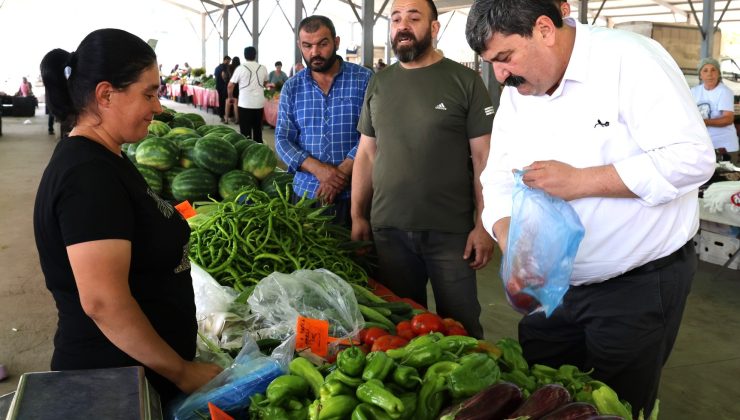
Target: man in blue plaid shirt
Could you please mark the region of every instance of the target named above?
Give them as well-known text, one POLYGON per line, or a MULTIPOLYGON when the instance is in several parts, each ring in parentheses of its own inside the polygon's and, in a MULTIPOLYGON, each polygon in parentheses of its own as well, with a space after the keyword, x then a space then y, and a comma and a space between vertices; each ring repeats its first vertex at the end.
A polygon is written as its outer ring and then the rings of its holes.
POLYGON ((321 204, 332 204, 336 223, 349 226, 350 190, 352 168, 360 134, 357 130, 357 126, 367 85, 373 73, 370 69, 344 61, 336 54, 340 40, 330 19, 316 15, 305 18, 299 25, 299 45, 307 67, 286 82, 281 91, 275 135, 276 152, 295 176, 293 187, 295 201, 305 194, 310 198, 318 198, 321 204))

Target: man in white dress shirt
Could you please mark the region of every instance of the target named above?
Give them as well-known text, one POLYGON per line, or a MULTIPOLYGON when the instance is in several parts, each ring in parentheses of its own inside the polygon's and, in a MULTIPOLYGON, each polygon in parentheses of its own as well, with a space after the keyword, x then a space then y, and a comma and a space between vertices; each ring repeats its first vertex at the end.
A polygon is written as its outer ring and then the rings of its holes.
POLYGON ((646 416, 653 409, 662 369, 673 347, 697 263, 691 240, 699 228, 697 190, 714 173, 713 147, 681 72, 669 54, 655 41, 632 33, 588 26, 561 17, 561 9, 552 0, 479 0, 471 7, 466 30, 469 45, 491 64, 497 80, 505 85, 493 125, 489 160, 481 177, 484 199, 483 223, 505 252, 511 213, 512 169, 525 169, 524 183, 571 202, 586 230, 575 261, 570 286, 561 306, 547 319, 542 312, 525 316, 519 323, 519 339, 529 362, 555 366, 573 364, 584 370, 594 369, 592 376, 607 383, 631 404, 635 414, 644 408, 646 416))

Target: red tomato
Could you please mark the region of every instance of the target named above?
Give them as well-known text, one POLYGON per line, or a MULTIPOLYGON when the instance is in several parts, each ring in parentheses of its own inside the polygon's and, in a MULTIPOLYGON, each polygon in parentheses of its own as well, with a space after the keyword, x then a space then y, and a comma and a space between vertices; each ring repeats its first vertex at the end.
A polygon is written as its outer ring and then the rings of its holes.
POLYGON ((464 326, 458 321, 452 318, 443 318, 443 323, 447 329, 454 327, 464 328, 464 326))
POLYGON ((414 316, 411 321, 413 331, 417 335, 423 335, 432 332, 440 332, 445 333, 445 327, 442 318, 435 314, 427 312, 414 316))
POLYGON ((376 339, 382 336, 389 335, 389 332, 381 328, 377 327, 369 327, 366 332, 363 343, 368 344, 371 346, 373 345, 376 339))
POLYGON ((410 321, 402 321, 397 324, 396 329, 396 335, 405 339, 410 340, 416 336, 413 330, 412 325, 410 321))
POLYGON ((372 346, 371 351, 384 351, 397 348, 403 347, 409 342, 406 339, 398 336, 390 335, 386 335, 377 338, 372 346))
POLYGON ((447 336, 458 335, 463 336, 467 336, 468 334, 464 327, 456 326, 451 326, 446 329, 446 334, 447 336))
POLYGON ((358 340, 361 342, 359 343, 363 343, 365 342, 365 338, 368 330, 367 328, 364 328, 360 330, 358 336, 358 340))

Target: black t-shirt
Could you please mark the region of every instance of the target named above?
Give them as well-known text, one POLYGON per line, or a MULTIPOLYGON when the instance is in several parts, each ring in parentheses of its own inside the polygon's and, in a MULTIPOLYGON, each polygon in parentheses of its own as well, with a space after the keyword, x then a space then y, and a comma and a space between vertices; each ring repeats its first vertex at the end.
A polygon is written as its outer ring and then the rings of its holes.
MULTIPOLYGON (((84 312, 66 251, 66 246, 91 241, 109 239, 123 239, 132 243, 129 282, 131 293, 159 335, 187 361, 194 358, 197 328, 194 299, 188 254, 189 226, 173 206, 153 193, 135 167, 125 155, 117 156, 101 145, 84 137, 69 137, 59 142, 43 175, 37 194, 34 211, 34 226, 36 243, 47 287, 55 299, 59 318, 51 367, 55 370, 85 369, 140 365, 110 342, 84 312)), ((147 376, 165 401, 177 392, 175 386, 147 369, 147 376)))

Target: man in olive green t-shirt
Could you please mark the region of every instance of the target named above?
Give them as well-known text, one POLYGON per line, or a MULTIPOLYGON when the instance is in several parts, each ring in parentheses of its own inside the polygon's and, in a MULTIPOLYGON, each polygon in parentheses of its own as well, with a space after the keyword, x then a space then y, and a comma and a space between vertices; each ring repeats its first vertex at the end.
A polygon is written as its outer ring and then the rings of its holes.
POLYGON ((491 258, 494 242, 482 226, 479 216, 483 207, 479 176, 485 165, 488 154, 494 108, 478 73, 443 57, 431 45, 439 30, 436 9, 431 0, 395 0, 391 13, 391 34, 393 49, 400 62, 388 67, 375 75, 368 86, 358 127, 361 137, 354 165, 352 184, 352 236, 354 240, 374 240, 378 256, 378 279, 398 295, 410 298, 423 305, 427 304, 426 283, 431 280, 438 315, 459 319, 471 336, 482 337, 475 270, 483 268, 491 258))

